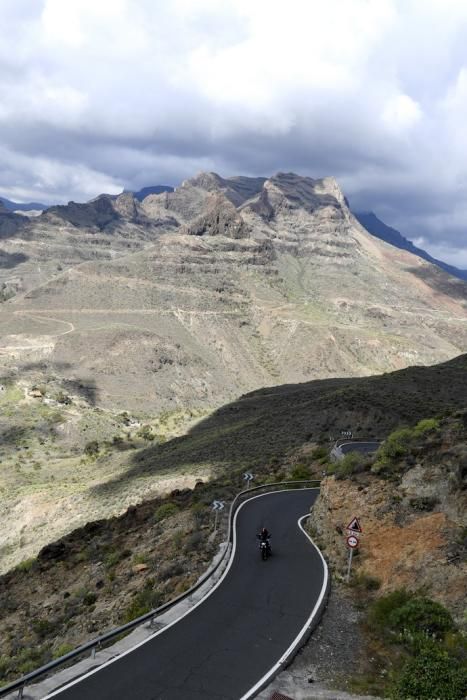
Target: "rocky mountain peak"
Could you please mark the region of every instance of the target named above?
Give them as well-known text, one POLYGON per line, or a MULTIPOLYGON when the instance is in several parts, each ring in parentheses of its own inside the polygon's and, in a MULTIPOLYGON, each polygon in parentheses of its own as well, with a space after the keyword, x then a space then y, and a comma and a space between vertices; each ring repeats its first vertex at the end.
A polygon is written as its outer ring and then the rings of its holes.
POLYGON ((341 207, 347 209, 345 198, 336 180, 332 177, 316 180, 310 177, 298 175, 294 173, 279 173, 267 180, 264 186, 268 191, 270 203, 275 202, 285 208, 292 209, 302 208, 311 213, 320 207, 327 206, 341 207))
POLYGON ((248 228, 236 208, 228 198, 221 192, 213 192, 209 197, 206 203, 206 207, 205 212, 190 223, 182 227, 181 233, 192 235, 206 235, 211 236, 220 235, 235 239, 248 237, 248 228))
POLYGON ((213 172, 204 172, 202 171, 192 178, 186 180, 182 183, 182 187, 198 187, 205 190, 210 191, 221 189, 225 187, 225 180, 217 174, 213 172))
POLYGON ((120 195, 112 202, 115 212, 119 215, 130 221, 138 218, 141 214, 139 202, 131 192, 125 192, 120 195))

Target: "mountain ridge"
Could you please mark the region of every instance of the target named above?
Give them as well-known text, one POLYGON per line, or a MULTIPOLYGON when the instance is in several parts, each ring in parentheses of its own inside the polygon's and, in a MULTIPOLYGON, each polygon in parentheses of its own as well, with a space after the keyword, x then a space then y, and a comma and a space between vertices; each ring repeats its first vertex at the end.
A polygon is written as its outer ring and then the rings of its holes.
POLYGON ((450 274, 467 282, 467 270, 460 269, 443 261, 436 259, 424 250, 414 245, 410 240, 406 238, 398 231, 392 227, 388 226, 371 211, 362 211, 358 212, 354 211, 353 214, 362 225, 373 235, 397 247, 412 253, 434 264, 450 274))
POLYGON ((214 173, 199 173, 171 191, 148 195, 141 202, 129 192, 113 197, 103 195, 87 203, 52 207, 8 238, 11 256, 19 249, 27 259, 15 267, 15 273, 29 265, 34 271, 15 298, 0 306, 0 343, 7 367, 45 361, 49 372, 96 383, 102 405, 157 411, 178 406, 213 406, 260 386, 347 374, 360 375, 450 359, 467 347, 467 285, 406 251, 398 249, 372 236, 355 219, 335 178, 316 179, 283 172, 269 178, 221 177, 214 173))

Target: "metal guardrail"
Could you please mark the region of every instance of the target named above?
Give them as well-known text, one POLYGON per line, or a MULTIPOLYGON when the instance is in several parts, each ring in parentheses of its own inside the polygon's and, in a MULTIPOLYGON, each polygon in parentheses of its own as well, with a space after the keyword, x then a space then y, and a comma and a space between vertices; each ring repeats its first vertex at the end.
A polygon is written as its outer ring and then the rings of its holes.
MULTIPOLYGON (((148 622, 152 625, 155 618, 165 611, 187 598, 202 586, 218 569, 226 557, 230 547, 226 546, 221 556, 214 566, 207 570, 203 576, 189 589, 172 600, 153 610, 82 645, 62 656, 25 675, 0 689, 0 698, 18 689, 18 699, 22 699, 25 687, 35 680, 62 666, 68 662, 81 656, 89 651, 93 659, 97 651, 108 642, 126 633, 130 632, 143 623, 148 622)), ((240 492, 234 497, 229 510, 227 533, 227 544, 231 543, 233 536, 233 524, 235 511, 242 500, 248 497, 254 492, 265 489, 271 490, 280 487, 288 487, 295 488, 300 484, 320 484, 320 480, 304 480, 280 482, 265 484, 249 488, 240 492)))

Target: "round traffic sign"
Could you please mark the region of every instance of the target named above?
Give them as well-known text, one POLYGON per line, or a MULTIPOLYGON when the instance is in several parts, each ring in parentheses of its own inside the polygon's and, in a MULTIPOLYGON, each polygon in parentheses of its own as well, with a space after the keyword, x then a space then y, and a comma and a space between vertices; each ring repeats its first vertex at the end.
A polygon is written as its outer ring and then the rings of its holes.
POLYGON ((359 542, 357 537, 354 535, 349 535, 351 536, 347 537, 347 543, 350 548, 354 548, 358 547, 359 542))

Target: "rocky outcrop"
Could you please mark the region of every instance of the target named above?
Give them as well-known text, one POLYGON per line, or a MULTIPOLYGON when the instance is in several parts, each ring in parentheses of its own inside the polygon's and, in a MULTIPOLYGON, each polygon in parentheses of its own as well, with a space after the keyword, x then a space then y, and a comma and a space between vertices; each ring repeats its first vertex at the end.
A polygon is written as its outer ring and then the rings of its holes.
POLYGON ((365 473, 351 479, 337 480, 333 477, 326 478, 321 485, 320 495, 312 510, 311 525, 337 575, 343 576, 347 566, 346 527, 353 517, 358 517, 363 530, 357 555, 353 562, 353 577, 369 577, 379 579, 381 594, 400 588, 423 592, 448 607, 461 623, 464 612, 467 565, 467 542, 465 538, 467 523, 467 453, 463 432, 457 419, 446 421, 439 434, 425 440, 415 449, 416 455, 408 457, 404 472, 399 479, 384 480, 365 473))
POLYGON ((219 193, 212 194, 206 203, 206 212, 188 224, 181 227, 180 234, 184 234, 200 236, 223 236, 235 239, 248 237, 248 228, 232 203, 223 195, 219 193))

